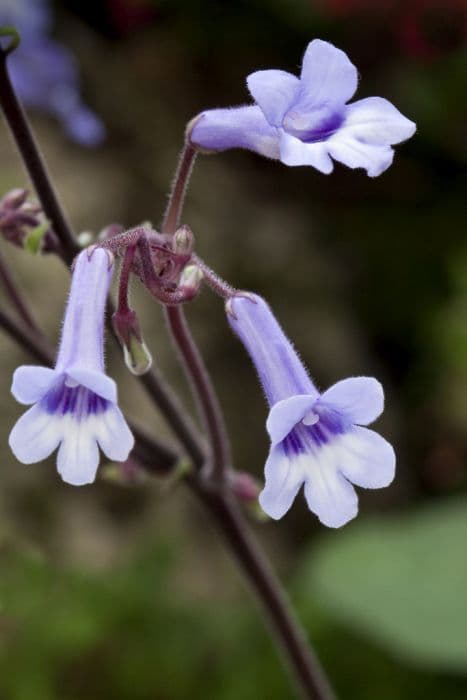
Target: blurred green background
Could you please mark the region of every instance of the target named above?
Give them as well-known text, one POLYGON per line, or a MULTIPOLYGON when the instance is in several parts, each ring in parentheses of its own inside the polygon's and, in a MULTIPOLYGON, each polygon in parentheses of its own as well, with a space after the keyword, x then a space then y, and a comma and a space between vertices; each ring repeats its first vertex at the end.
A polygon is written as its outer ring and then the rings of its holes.
MULTIPOLYGON (((395 164, 376 181, 338 165, 330 177, 307 168, 292 169, 243 151, 198 159, 183 218, 194 230, 199 252, 226 280, 266 296, 322 389, 349 375, 376 375, 385 385, 388 406, 377 428, 395 445, 399 467, 395 483, 385 491, 360 493, 361 515, 341 531, 327 532, 299 500, 283 522, 254 525, 260 539, 280 573, 340 697, 352 700, 467 698, 467 248, 465 237, 465 193, 467 189, 466 1, 272 0, 189 1, 104 0, 89 3, 55 2, 54 36, 73 50, 81 67, 84 99, 105 121, 109 133, 104 146, 88 151, 68 142, 54 120, 31 113, 32 122, 76 231, 98 231, 112 221, 130 227, 146 219, 158 225, 187 121, 204 108, 248 102, 244 76, 256 69, 276 66, 296 73, 307 42, 319 36, 347 51, 361 73, 358 97, 384 95, 419 126, 415 138, 396 148, 395 164)), ((8 393, 13 369, 31 359, 2 335, 0 518, 0 697, 9 700, 178 700, 186 698, 280 700, 295 697, 254 605, 204 513, 181 485, 152 480, 128 488, 113 480, 103 467, 96 485, 77 489, 59 483, 52 461, 27 468, 15 462, 7 447, 7 435, 22 410, 8 393)), ((238 467, 261 478, 267 448, 264 399, 243 350, 224 322, 222 305, 206 291, 187 311, 220 393, 238 467)), ((3 244, 1 248, 52 340, 58 337, 69 273, 51 257, 37 258, 3 244)), ((134 297, 155 362, 191 406, 191 400, 166 335, 160 309, 135 285, 134 297)), ((143 426, 169 439, 164 422, 126 371, 117 349, 108 347, 109 373, 118 378, 123 407, 143 426)), ((4 127, 0 132, 0 184, 2 192, 28 182, 4 127)))

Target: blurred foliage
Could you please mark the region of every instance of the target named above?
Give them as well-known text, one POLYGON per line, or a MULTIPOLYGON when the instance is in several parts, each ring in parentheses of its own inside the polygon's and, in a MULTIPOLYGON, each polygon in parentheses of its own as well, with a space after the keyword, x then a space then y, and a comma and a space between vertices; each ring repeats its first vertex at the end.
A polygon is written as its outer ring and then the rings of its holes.
MULTIPOLYGON (((148 547, 126 565, 102 573, 58 568, 34 549, 4 536, 0 548, 1 577, 0 582, 0 694, 9 700, 89 700, 116 698, 120 700, 184 700, 190 696, 221 700, 256 700, 262 698, 281 700, 294 696, 255 610, 239 602, 236 596, 212 601, 193 599, 177 578, 178 550, 160 539, 156 546, 148 547)), ((439 514, 427 512, 406 536, 404 519, 392 522, 364 521, 341 540, 332 537, 313 550, 296 576, 293 598, 341 697, 358 700, 424 699, 441 696, 456 700, 465 697, 467 682, 432 670, 442 669, 448 653, 443 646, 447 639, 458 641, 457 655, 465 668, 465 646, 457 635, 466 620, 454 620, 457 599, 439 598, 439 594, 462 593, 466 581, 457 574, 458 551, 439 560, 439 554, 451 539, 453 527, 466 529, 465 502, 450 510, 446 508, 426 532, 422 528, 439 514), (399 578, 386 554, 388 545, 398 549, 401 571, 399 578), (419 661, 434 662, 424 673, 408 664, 409 660, 419 661), (365 636, 384 643, 393 653, 389 654, 365 640, 365 636), (445 588, 443 573, 447 581, 457 581, 456 590, 445 588), (413 654, 414 648, 429 649, 429 655, 413 654), (417 631, 423 606, 428 616, 417 631), (382 634, 386 623, 391 634, 382 634)))
POLYGON ((462 603, 467 585, 467 559, 464 554, 467 535, 467 500, 463 498, 429 506, 405 516, 367 519, 355 524, 338 538, 332 535, 323 538, 319 546, 314 548, 305 567, 302 584, 307 586, 307 593, 317 597, 338 621, 380 643, 398 658, 425 668, 463 673, 467 672, 467 649, 466 645, 467 609, 462 603))

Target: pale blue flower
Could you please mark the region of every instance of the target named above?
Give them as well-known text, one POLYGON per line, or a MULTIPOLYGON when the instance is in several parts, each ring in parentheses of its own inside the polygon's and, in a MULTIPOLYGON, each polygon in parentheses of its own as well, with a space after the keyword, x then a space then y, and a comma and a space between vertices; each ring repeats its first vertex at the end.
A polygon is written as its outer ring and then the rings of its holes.
POLYGON ((59 120, 68 136, 79 145, 90 147, 99 145, 105 139, 105 126, 99 117, 83 103, 80 92, 79 68, 72 52, 63 45, 49 37, 52 15, 49 0, 0 0, 0 25, 14 26, 19 32, 21 39, 19 46, 9 55, 9 67, 13 84, 21 100, 26 106, 51 115, 59 120))
POLYGON ((256 368, 270 408, 266 425, 271 441, 271 448, 265 467, 265 486, 259 497, 260 506, 272 518, 279 519, 288 511, 302 486, 308 506, 318 517, 322 523, 330 527, 340 527, 356 516, 358 511, 358 499, 353 485, 374 489, 388 486, 394 478, 395 466, 395 454, 390 444, 377 433, 364 427, 375 420, 383 412, 384 400, 383 390, 377 379, 366 377, 355 377, 338 382, 322 394, 318 392, 294 349, 280 327, 266 302, 256 295, 239 296, 230 299, 227 305, 229 323, 246 348, 256 368))
POLYGON ((309 165, 328 175, 333 169, 332 158, 352 168, 364 168, 369 176, 378 176, 392 164, 394 152, 391 146, 411 137, 416 129, 415 124, 404 116, 388 101, 380 97, 371 97, 347 104, 357 89, 358 77, 357 70, 344 52, 325 41, 315 40, 309 44, 304 56, 300 78, 281 70, 264 70, 253 73, 247 77, 248 89, 257 104, 226 109, 207 110, 194 119, 189 130, 189 138, 194 145, 209 151, 220 151, 232 148, 245 148, 292 166, 309 165))
POLYGON ((14 372, 12 394, 20 403, 33 406, 17 422, 10 434, 9 444, 17 459, 27 465, 47 458, 58 446, 57 464, 58 470, 64 481, 74 485, 83 485, 94 481, 99 461, 99 447, 110 460, 126 461, 135 441, 117 403, 117 390, 115 382, 105 374, 103 348, 104 317, 107 294, 112 276, 113 266, 109 262, 109 254, 102 249, 84 250, 76 259, 71 288, 65 315, 57 361, 54 369, 37 366, 21 366, 14 372))

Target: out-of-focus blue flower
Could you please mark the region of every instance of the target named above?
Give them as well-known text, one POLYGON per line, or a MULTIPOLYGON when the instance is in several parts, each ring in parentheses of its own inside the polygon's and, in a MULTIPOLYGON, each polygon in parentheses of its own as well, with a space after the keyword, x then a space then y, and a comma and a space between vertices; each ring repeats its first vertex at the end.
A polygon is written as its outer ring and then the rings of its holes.
POLYGON ((64 481, 76 486, 94 482, 99 460, 98 445, 110 460, 126 461, 135 441, 117 403, 116 383, 104 373, 103 328, 106 298, 114 267, 109 262, 109 253, 97 247, 93 250, 84 250, 76 259, 57 361, 54 369, 37 366, 21 366, 14 372, 12 393, 20 403, 32 406, 16 423, 10 435, 9 444, 17 459, 27 465, 47 458, 58 446, 57 468, 64 481))
POLYGON ((73 54, 65 47, 48 37, 51 21, 51 11, 47 0, 0 0, 0 25, 12 25, 19 31, 21 42, 18 48, 9 57, 10 74, 17 93, 26 106, 51 114, 59 120, 68 136, 82 146, 91 147, 99 145, 105 137, 105 128, 101 120, 81 101, 79 81, 79 70, 73 54))
POLYGON ((256 368, 270 408, 266 425, 271 441, 271 448, 265 467, 265 486, 259 497, 261 507, 271 518, 280 519, 289 509, 302 485, 308 506, 318 517, 322 523, 330 527, 340 527, 356 516, 358 511, 358 499, 352 484, 366 488, 379 488, 389 485, 394 478, 395 466, 395 454, 390 444, 377 433, 364 427, 375 420, 383 411, 384 399, 382 387, 376 379, 367 377, 355 377, 338 382, 322 394, 318 392, 301 361, 264 300, 255 295, 242 296, 238 295, 227 302, 227 312, 229 323, 246 348, 256 368))
POLYGON ((415 131, 416 125, 404 116, 388 101, 379 97, 371 97, 347 104, 356 91, 358 80, 357 70, 345 53, 326 41, 314 40, 309 44, 304 56, 300 78, 280 70, 264 70, 253 73, 247 77, 248 88, 257 104, 227 109, 206 110, 193 120, 188 136, 194 145, 210 151, 220 151, 237 147, 249 149, 290 166, 309 165, 328 175, 333 169, 332 158, 352 168, 364 168, 369 176, 378 176, 392 164, 394 152, 391 146, 409 138, 415 131))

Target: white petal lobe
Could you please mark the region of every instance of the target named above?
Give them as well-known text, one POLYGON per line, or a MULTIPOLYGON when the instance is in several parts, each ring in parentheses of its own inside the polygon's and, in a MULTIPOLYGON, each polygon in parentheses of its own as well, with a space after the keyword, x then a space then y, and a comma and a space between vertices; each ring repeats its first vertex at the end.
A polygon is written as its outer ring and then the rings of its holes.
POLYGON ((9 436, 9 444, 16 458, 24 464, 32 464, 47 458, 57 447, 60 441, 62 432, 61 418, 44 411, 39 405, 35 405, 23 414, 16 423, 9 436))
POLYGON ((303 476, 300 470, 300 466, 295 459, 291 459, 286 456, 280 445, 272 449, 265 466, 265 475, 266 483, 264 488, 259 497, 259 502, 264 512, 272 518, 277 520, 283 517, 290 508, 303 482, 303 476))

